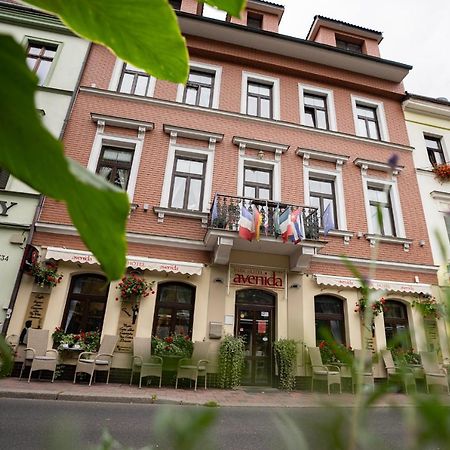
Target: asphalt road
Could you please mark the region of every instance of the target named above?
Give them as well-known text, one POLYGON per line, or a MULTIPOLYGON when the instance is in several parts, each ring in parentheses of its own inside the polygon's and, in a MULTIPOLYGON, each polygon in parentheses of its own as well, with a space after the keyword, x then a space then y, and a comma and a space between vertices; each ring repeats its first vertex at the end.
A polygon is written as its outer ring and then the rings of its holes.
MULTIPOLYGON (((210 443, 198 442, 191 449, 240 450, 285 450, 301 449, 302 436, 297 432, 300 427, 308 443, 308 449, 346 449, 345 443, 339 446, 340 438, 345 435, 345 421, 350 417, 352 410, 344 408, 333 409, 327 408, 235 408, 227 407, 213 408, 166 405, 121 404, 18 399, 0 399, 0 449, 16 450, 60 450, 89 449, 99 445, 103 430, 107 429, 114 438, 126 447, 137 449, 150 445, 157 449, 171 449, 177 436, 176 428, 186 427, 192 436, 195 426, 188 421, 197 414, 207 411, 217 414, 214 423, 209 429, 210 443), (166 415, 166 422, 170 431, 162 437, 157 433, 163 429, 154 418, 162 413, 166 415)), ((391 450, 407 449, 407 431, 403 424, 404 409, 373 408, 370 413, 370 429, 379 439, 371 448, 391 450)))

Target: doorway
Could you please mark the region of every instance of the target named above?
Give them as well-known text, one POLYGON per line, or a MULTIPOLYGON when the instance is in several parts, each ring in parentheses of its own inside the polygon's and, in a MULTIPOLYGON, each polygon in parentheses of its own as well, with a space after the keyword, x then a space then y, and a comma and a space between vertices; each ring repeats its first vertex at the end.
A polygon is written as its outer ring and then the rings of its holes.
POLYGON ((235 335, 243 337, 245 344, 245 360, 242 384, 247 385, 267 386, 272 384, 273 370, 273 359, 272 344, 274 340, 275 306, 276 298, 274 294, 265 291, 252 289, 238 291, 236 294, 236 326, 235 335))

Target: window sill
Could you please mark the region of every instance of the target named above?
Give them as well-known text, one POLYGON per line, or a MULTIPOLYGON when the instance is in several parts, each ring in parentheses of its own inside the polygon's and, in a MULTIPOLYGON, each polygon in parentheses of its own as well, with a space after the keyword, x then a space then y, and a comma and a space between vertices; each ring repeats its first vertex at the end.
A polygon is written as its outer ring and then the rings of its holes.
POLYGON ((376 234, 364 234, 365 238, 370 242, 371 247, 375 246, 376 242, 388 243, 393 244, 403 245, 404 251, 408 252, 411 245, 413 241, 409 239, 392 236, 384 236, 376 234))
POLYGON ((158 223, 163 223, 165 215, 179 217, 198 219, 201 219, 202 224, 202 228, 207 228, 208 222, 208 218, 209 214, 205 212, 180 209, 175 208, 159 207, 154 207, 153 210, 158 217, 158 223))
MULTIPOLYGON (((342 237, 345 245, 349 245, 351 239, 354 235, 354 233, 349 231, 343 230, 330 230, 328 234, 330 236, 342 237)), ((320 235, 324 235, 324 233, 323 229, 320 229, 319 232, 320 235)))

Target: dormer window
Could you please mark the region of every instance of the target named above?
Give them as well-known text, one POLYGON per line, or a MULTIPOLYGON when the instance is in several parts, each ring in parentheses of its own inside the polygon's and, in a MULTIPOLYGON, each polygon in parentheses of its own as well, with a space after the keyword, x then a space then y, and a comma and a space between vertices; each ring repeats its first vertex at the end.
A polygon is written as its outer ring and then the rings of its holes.
POLYGON ((345 50, 354 52, 362 54, 363 52, 362 48, 362 44, 357 42, 351 42, 348 40, 336 37, 336 44, 337 48, 340 48, 345 50))
POLYGON ((252 12, 248 12, 247 15, 247 26, 251 28, 258 29, 262 29, 263 27, 263 15, 252 12))

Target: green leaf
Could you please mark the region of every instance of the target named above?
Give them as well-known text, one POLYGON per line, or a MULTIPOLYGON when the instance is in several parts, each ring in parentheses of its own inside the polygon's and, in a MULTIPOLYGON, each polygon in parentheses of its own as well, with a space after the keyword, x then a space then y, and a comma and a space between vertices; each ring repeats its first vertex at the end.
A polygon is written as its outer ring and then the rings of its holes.
POLYGON ((90 40, 104 45, 112 50, 117 56, 133 65, 141 68, 157 78, 179 83, 185 83, 188 73, 188 54, 185 41, 180 32, 175 13, 166 0, 99 0, 27 0, 28 3, 52 13, 57 14, 63 22, 81 36, 90 40))
POLYGON ((234 16, 239 17, 241 12, 245 6, 247 0, 204 0, 204 3, 214 6, 229 13, 234 16))
POLYGON ((34 97, 37 79, 26 66, 23 48, 8 36, 0 35, 0 96, 2 103, 0 110, 0 166, 5 168, 13 175, 43 194, 59 200, 65 201, 73 223, 77 228, 84 243, 95 255, 109 279, 118 279, 124 272, 126 251, 125 226, 129 211, 128 195, 65 157, 62 146, 43 126, 34 104, 34 97))

